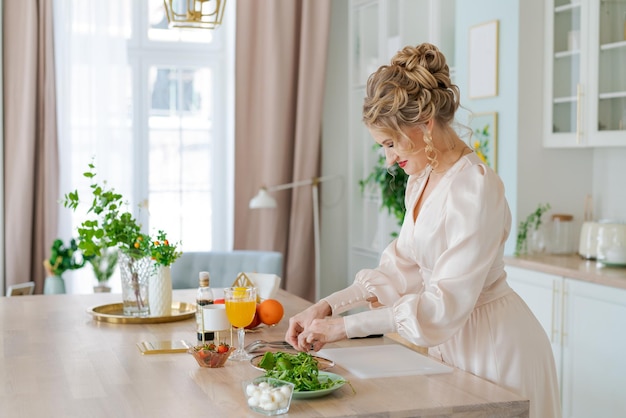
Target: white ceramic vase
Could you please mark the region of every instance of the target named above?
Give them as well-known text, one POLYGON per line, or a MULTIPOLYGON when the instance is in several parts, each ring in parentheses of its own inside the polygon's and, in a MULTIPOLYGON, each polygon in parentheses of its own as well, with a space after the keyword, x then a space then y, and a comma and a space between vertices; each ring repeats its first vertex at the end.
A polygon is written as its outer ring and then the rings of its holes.
POLYGON ((172 295, 171 267, 158 265, 155 269, 155 273, 151 275, 149 282, 149 296, 150 316, 158 317, 171 315, 172 295))
POLYGON ((60 276, 56 276, 52 275, 45 278, 44 285, 44 289, 43 294, 65 294, 66 292, 64 278, 60 276))

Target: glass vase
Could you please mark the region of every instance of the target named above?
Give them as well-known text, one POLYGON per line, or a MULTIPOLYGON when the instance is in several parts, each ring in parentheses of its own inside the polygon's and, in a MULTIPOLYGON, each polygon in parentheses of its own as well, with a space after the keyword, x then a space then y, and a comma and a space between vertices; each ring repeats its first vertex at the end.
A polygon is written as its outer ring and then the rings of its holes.
POLYGON ((527 249, 528 254, 542 254, 546 252, 547 246, 547 235, 545 230, 542 225, 536 229, 528 232, 528 242, 527 249))
POLYGON ((125 316, 143 317, 150 315, 149 302, 149 284, 150 276, 153 272, 153 262, 150 257, 146 257, 136 258, 128 254, 121 252, 119 258, 119 263, 121 279, 123 303, 123 312, 125 316))

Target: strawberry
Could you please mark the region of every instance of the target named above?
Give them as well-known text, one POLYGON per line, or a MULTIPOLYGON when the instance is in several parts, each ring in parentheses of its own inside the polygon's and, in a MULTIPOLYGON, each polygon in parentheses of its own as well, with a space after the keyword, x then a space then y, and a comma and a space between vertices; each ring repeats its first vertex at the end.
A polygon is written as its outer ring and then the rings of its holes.
POLYGON ((229 351, 229 346, 226 344, 220 344, 217 348, 217 352, 220 353, 225 353, 229 351))

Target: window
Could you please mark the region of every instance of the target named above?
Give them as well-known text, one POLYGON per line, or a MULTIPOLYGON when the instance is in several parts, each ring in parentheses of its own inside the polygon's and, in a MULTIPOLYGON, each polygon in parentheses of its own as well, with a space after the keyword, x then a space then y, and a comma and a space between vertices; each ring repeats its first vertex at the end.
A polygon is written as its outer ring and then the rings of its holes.
MULTIPOLYGON (((232 79, 233 35, 234 7, 226 11, 223 25, 216 30, 196 29, 168 29, 162 0, 112 0, 104 2, 93 0, 61 0, 55 3, 55 48, 57 52, 57 72, 61 168, 61 194, 76 189, 87 197, 89 182, 81 176, 93 156, 99 180, 105 180, 128 200, 128 205, 149 234, 163 228, 172 241, 182 241, 182 251, 226 250, 232 248, 232 160, 233 150, 232 79)), ((95 280, 88 266, 76 272, 65 282, 69 293, 90 293, 95 280)), ((62 209, 59 236, 69 239, 86 214, 62 209)), ((116 290, 117 281, 114 275, 111 285, 116 290)))

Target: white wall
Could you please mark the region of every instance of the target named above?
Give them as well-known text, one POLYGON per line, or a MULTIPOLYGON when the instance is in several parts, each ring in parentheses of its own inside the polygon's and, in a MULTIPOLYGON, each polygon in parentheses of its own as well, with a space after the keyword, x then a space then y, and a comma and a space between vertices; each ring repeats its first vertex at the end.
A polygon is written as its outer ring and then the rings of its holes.
MULTIPOLYGON (((519 56, 518 52, 519 8, 518 0, 478 0, 471 2, 457 0, 455 25, 456 35, 456 81, 461 90, 461 104, 473 112, 497 112, 497 171, 504 183, 506 196, 513 214, 512 229, 505 251, 512 254, 515 247, 515 234, 514 230, 518 188, 518 125, 518 81, 520 73, 518 69, 519 56), (470 99, 468 94, 469 72, 469 57, 470 53, 467 41, 471 27, 495 20, 498 21, 498 90, 496 96, 478 99, 470 99)), ((531 142, 539 136, 532 132, 533 128, 541 128, 540 121, 536 127, 531 125, 529 133, 523 136, 524 143, 531 142)), ((541 58, 543 49, 539 48, 536 52, 541 58)))
MULTIPOLYGON (((518 222, 523 220, 542 203, 550 203, 553 213, 569 213, 574 215, 574 221, 578 226, 582 222, 586 195, 592 193, 591 175, 592 171, 592 149, 547 149, 543 147, 544 105, 544 25, 544 0, 525 0, 519 2, 519 29, 516 35, 518 47, 517 105, 516 155, 506 159, 507 163, 515 166, 516 179, 506 178, 505 185, 517 188, 514 200, 510 199, 514 217, 511 240, 516 238, 518 222)), ((512 254, 514 247, 510 245, 508 253, 512 254)))
MULTIPOLYGON (((4 246, 4 162, 4 139, 3 135, 4 131, 3 122, 3 101, 0 101, 0 296, 5 295, 5 268, 4 257, 5 253, 4 246)), ((0 97, 3 97, 3 74, 2 70, 3 66, 3 52, 2 48, 3 42, 3 31, 0 31, 0 97)), ((3 0, 0 0, 0 21, 1 23, 3 18, 2 12, 3 10, 3 0)), ((2 28, 2 24, 0 23, 0 28, 2 28)))
POLYGON ((626 222, 626 148, 602 148, 593 150, 593 190, 594 214, 596 219, 610 219, 626 222))

